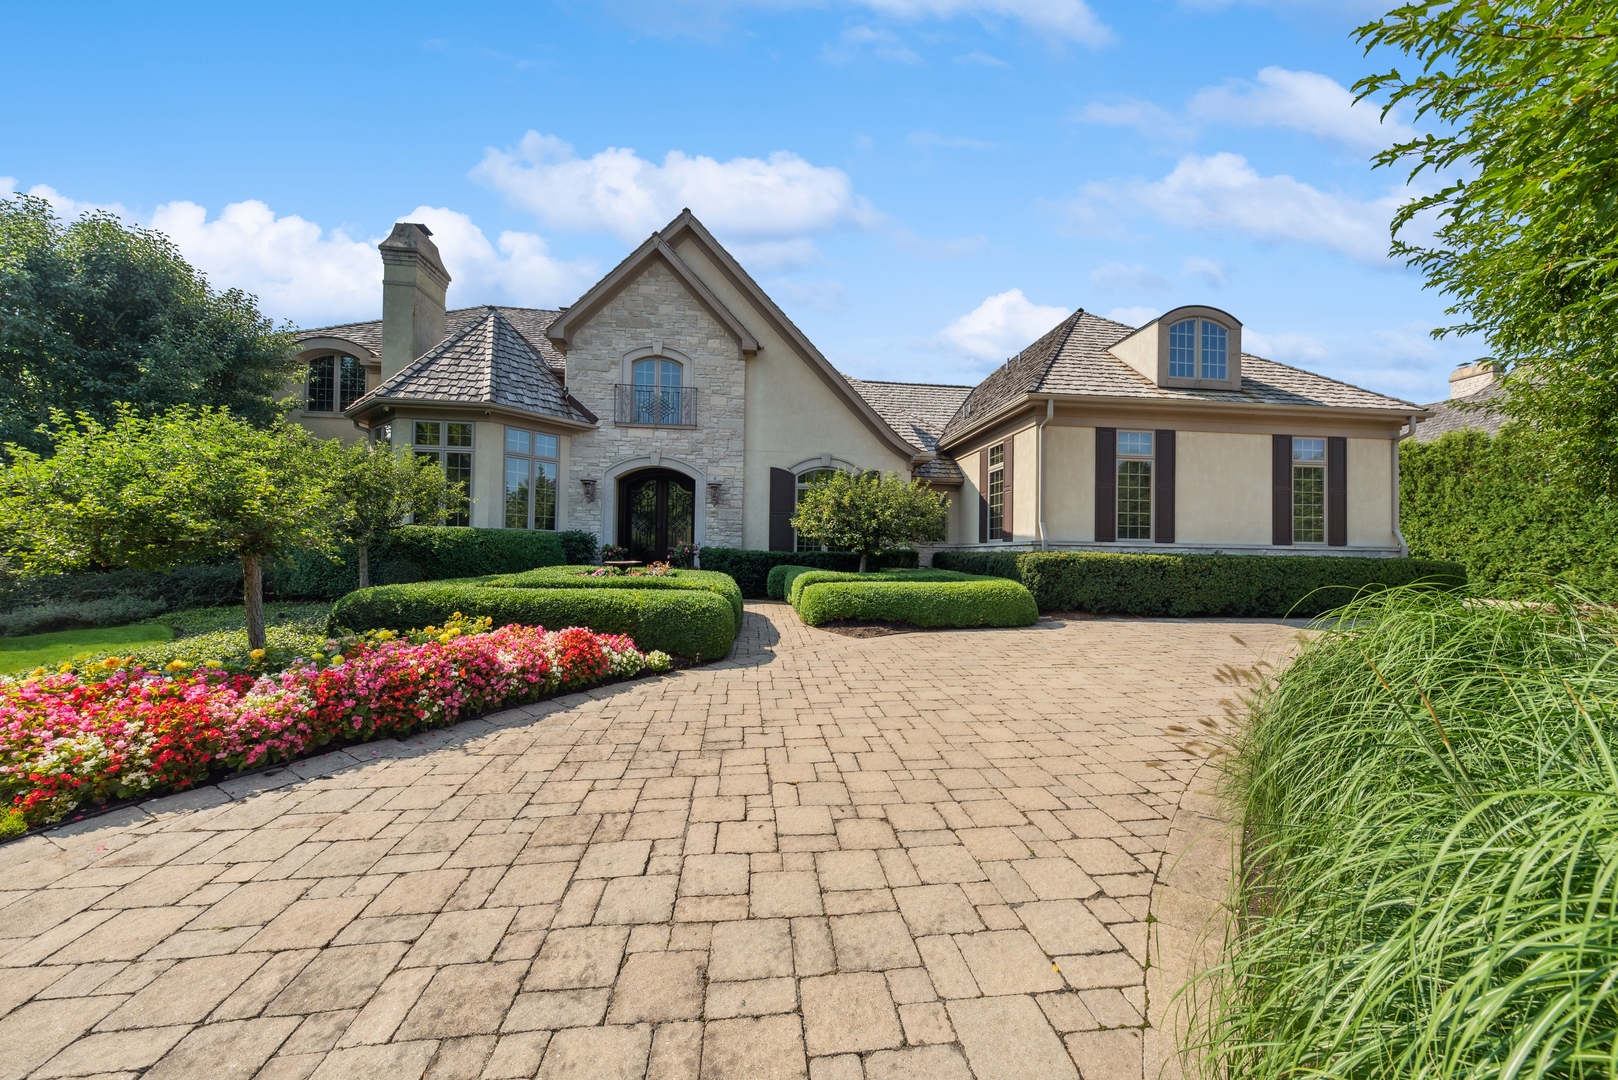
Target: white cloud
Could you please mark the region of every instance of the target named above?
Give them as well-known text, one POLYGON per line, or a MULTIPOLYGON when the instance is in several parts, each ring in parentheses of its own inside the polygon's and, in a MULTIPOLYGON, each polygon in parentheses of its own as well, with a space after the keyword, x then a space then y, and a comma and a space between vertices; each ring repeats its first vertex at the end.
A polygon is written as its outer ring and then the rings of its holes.
POLYGON ((997 149, 1002 144, 963 136, 945 136, 924 129, 913 132, 905 138, 906 143, 913 146, 982 151, 997 149))
POLYGON ((1132 290, 1155 291, 1168 289, 1169 281, 1161 275, 1140 264, 1125 264, 1117 262, 1110 262, 1097 267, 1090 275, 1091 282, 1099 288, 1106 290, 1132 290))
POLYGON ((822 48, 822 58, 831 63, 841 64, 852 63, 867 54, 879 60, 914 65, 922 63, 922 57, 902 44, 897 36, 890 31, 864 26, 853 26, 845 29, 836 45, 828 44, 822 48))
POLYGON ((941 337, 944 342, 969 355, 983 360, 999 360, 1018 352, 1070 314, 1067 308, 1037 305, 1028 300, 1019 288, 989 297, 972 311, 952 321, 943 331, 941 337))
POLYGON ((1148 306, 1131 306, 1114 308, 1109 311, 1105 317, 1113 321, 1136 327, 1141 326, 1155 318, 1161 313, 1159 309, 1148 306))
POLYGON ((983 17, 1002 17, 1021 22, 1033 29, 1045 31, 1090 46, 1109 45, 1114 39, 1113 31, 1098 19, 1085 0, 856 0, 860 5, 887 16, 910 19, 932 18, 949 19, 960 16, 983 17))
POLYGON ((1107 182, 1088 185, 1083 196, 1068 206, 1069 216, 1079 225, 1107 226, 1107 210, 1141 210, 1171 224, 1207 230, 1242 233, 1262 239, 1293 241, 1330 247, 1370 263, 1385 263, 1389 242, 1388 223, 1401 197, 1395 193, 1371 202, 1321 191, 1286 174, 1262 176, 1240 155, 1224 152, 1209 156, 1185 155, 1170 174, 1156 182, 1107 182))
POLYGON ((1083 107, 1076 116, 1079 120, 1089 123, 1133 128, 1149 138, 1173 142, 1183 142, 1196 136, 1195 129, 1167 110, 1156 104, 1142 99, 1130 98, 1109 102, 1092 102, 1083 107))
POLYGON ((1249 126, 1280 126, 1335 140, 1360 148, 1378 150, 1415 135, 1414 129, 1391 116, 1384 122, 1377 105, 1369 101, 1356 102, 1350 90, 1325 75, 1270 66, 1259 71, 1256 82, 1229 80, 1223 86, 1203 88, 1191 98, 1188 108, 1192 115, 1222 123, 1249 126))
POLYGON ((1228 283, 1228 268, 1224 263, 1200 257, 1185 257, 1182 262, 1182 268, 1185 273, 1198 278, 1211 287, 1222 287, 1228 283))
MULTIPOLYGON (((456 306, 504 300, 519 306, 548 306, 573 299, 594 280, 597 270, 590 262, 561 262, 550 255, 546 241, 538 234, 506 230, 492 243, 468 215, 446 208, 421 206, 399 219, 427 224, 452 277, 451 300, 456 306)), ((372 246, 372 262, 378 262, 372 246)))
POLYGON ((813 247, 808 237, 842 228, 874 226, 881 218, 853 189, 851 178, 839 168, 816 166, 791 153, 779 150, 765 159, 738 157, 726 162, 671 150, 660 165, 642 158, 631 148, 609 148, 583 160, 563 141, 530 130, 515 149, 489 151, 471 174, 554 228, 610 231, 627 243, 638 243, 687 206, 725 240, 745 243, 797 242, 799 258, 812 257, 813 247))
POLYGON ((1004 68, 1011 67, 1005 60, 978 50, 974 50, 967 53, 954 57, 955 62, 964 65, 973 65, 1004 68))

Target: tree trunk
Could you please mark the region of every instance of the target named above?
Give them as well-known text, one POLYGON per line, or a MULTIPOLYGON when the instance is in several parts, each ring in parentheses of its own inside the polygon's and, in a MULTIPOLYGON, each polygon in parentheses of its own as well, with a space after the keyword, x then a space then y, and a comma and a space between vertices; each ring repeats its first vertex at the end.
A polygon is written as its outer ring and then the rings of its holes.
POLYGON ((244 605, 249 649, 263 649, 267 645, 264 619, 262 567, 259 555, 242 555, 244 586, 244 605))
POLYGON ((865 552, 861 552, 858 572, 864 574, 867 569, 867 560, 868 556, 865 552))
POLYGON ((357 544, 358 568, 358 589, 369 588, 368 543, 362 541, 357 544))

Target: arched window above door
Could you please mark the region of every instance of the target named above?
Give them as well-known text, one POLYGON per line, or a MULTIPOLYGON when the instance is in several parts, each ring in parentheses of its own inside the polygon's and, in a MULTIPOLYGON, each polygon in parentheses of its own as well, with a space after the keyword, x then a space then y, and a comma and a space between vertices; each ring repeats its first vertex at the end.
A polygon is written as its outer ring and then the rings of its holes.
POLYGON ((618 410, 615 418, 618 423, 659 426, 695 426, 695 390, 683 361, 656 354, 634 360, 629 363, 629 382, 620 384, 618 410))

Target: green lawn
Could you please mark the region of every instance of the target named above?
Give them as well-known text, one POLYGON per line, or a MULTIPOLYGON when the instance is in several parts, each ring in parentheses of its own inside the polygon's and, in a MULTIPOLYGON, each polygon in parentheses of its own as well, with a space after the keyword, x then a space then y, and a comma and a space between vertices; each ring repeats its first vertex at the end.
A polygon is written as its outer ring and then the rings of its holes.
POLYGON ((165 624, 149 622, 118 627, 64 631, 6 638, 0 638, 0 674, 30 670, 41 665, 54 665, 83 653, 104 654, 165 644, 173 639, 173 629, 165 624))

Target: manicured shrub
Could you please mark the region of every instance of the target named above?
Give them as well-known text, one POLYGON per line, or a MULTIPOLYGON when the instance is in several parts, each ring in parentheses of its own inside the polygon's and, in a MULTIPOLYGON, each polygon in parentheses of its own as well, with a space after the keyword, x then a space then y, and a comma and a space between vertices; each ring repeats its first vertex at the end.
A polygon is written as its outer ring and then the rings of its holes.
MULTIPOLYGON (((767 576, 772 567, 783 564, 797 565, 830 570, 857 571, 860 555, 843 552, 804 552, 770 551, 716 547, 703 547, 700 554, 701 568, 726 574, 736 581, 745 598, 763 598, 767 596, 767 576)), ((917 567, 919 554, 911 549, 880 553, 873 558, 871 569, 917 567)))
POLYGON ((784 597, 788 602, 796 604, 803 588, 810 584, 828 581, 884 581, 900 583, 920 583, 944 581, 962 581, 981 580, 980 576, 944 570, 923 569, 868 572, 864 574, 801 568, 793 568, 783 575, 784 597))
POLYGON ((1456 563, 1426 559, 1382 559, 1344 556, 1172 555, 1084 552, 985 553, 941 551, 934 556, 934 566, 1019 580, 1034 596, 1041 611, 1085 611, 1095 613, 1177 617, 1199 615, 1265 617, 1317 615, 1346 603, 1362 591, 1426 581, 1453 587, 1466 583, 1465 570, 1456 563))
POLYGON ((702 590, 714 593, 724 598, 733 610, 735 631, 740 633, 744 615, 743 597, 734 580, 727 575, 718 572, 686 569, 669 570, 659 575, 644 572, 636 574, 633 567, 629 572, 617 575, 603 574, 600 567, 582 566, 546 567, 548 568, 485 579, 483 583, 495 587, 593 588, 702 590))
POLYGON ((595 562, 600 551, 596 534, 583 530, 567 530, 556 533, 557 538, 562 545, 565 563, 572 565, 590 564, 595 562))
POLYGON ((162 601, 123 596, 96 600, 42 605, 0 612, 0 637, 6 637, 76 629, 114 627, 142 621, 163 612, 168 606, 162 601))
POLYGON ((350 593, 335 604, 328 626, 334 631, 367 628, 403 629, 443 623, 457 612, 472 617, 488 617, 498 626, 517 624, 551 627, 581 626, 604 633, 627 634, 645 647, 697 660, 718 660, 728 655, 737 631, 731 603, 711 589, 647 588, 528 588, 491 584, 478 580, 454 580, 375 587, 350 593))
POLYGON ((915 582, 873 579, 867 574, 865 580, 842 580, 815 582, 799 590, 795 607, 801 619, 811 626, 842 619, 895 622, 927 627, 1025 626, 1037 621, 1038 612, 1030 592, 1018 583, 997 579, 981 579, 963 581, 915 582))
MULTIPOLYGON (((371 551, 371 574, 377 584, 394 584, 514 573, 539 567, 561 565, 567 560, 559 533, 538 530, 405 526, 392 532, 371 551)), ((299 550, 272 570, 269 589, 277 598, 335 599, 358 588, 357 556, 350 545, 332 554, 299 550)))
POLYGON ((165 611, 242 603, 243 582, 239 564, 185 565, 168 572, 125 570, 107 572, 28 576, 0 572, 0 611, 13 616, 0 615, 0 635, 34 633, 54 629, 119 625, 165 611))

